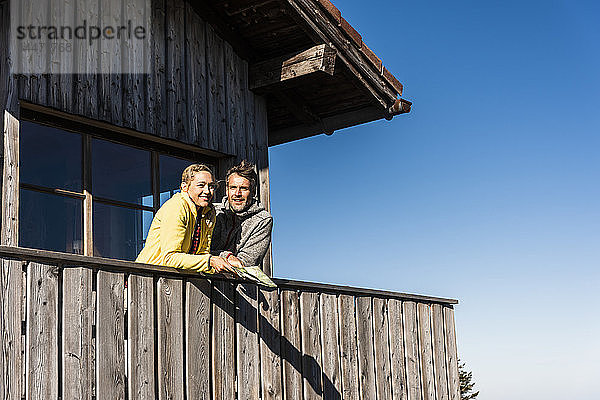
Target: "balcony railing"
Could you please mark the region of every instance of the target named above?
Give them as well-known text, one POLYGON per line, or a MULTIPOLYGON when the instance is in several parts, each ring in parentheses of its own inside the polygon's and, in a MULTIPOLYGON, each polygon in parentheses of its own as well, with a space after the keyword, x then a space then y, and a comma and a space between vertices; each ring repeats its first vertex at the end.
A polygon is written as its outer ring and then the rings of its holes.
POLYGON ((0 394, 2 399, 270 399, 425 399, 460 399, 453 311, 454 300, 367 289, 276 279, 278 289, 264 289, 252 284, 214 276, 206 277, 178 270, 128 262, 21 248, 0 246, 1 329, 2 339, 0 394))

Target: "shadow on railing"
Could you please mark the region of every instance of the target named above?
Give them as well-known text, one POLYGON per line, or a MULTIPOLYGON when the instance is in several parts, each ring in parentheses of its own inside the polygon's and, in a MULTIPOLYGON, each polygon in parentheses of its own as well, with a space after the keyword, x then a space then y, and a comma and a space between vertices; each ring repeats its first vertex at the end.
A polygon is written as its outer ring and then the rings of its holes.
POLYGON ((143 264, 20 248, 0 246, 3 272, 0 276, 3 347, 0 363, 3 376, 0 382, 0 395, 4 398, 118 399, 125 398, 303 399, 459 399, 453 312, 454 300, 376 290, 276 279, 278 289, 264 289, 250 283, 143 264))

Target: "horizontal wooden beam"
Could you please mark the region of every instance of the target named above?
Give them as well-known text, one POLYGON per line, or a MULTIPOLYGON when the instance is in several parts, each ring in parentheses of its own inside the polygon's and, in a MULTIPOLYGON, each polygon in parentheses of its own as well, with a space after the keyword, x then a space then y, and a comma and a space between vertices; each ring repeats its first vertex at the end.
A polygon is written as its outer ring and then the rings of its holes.
POLYGON ((260 62, 249 66, 249 89, 254 90, 260 90, 269 87, 274 87, 279 84, 296 78, 303 77, 313 74, 317 74, 326 73, 333 76, 335 66, 336 52, 332 47, 326 44, 321 44, 298 53, 291 54, 260 62))
MULTIPOLYGON (((191 277, 235 281, 222 275, 202 274, 191 271, 134 262, 64 253, 42 250, 9 246, 0 246, 0 258, 24 261, 31 261, 60 266, 73 266, 95 268, 101 270, 114 270, 135 273, 152 273, 166 276, 191 277)), ((351 294, 356 296, 369 295, 446 304, 457 304, 458 300, 381 290, 354 287, 320 283, 307 282, 274 278, 274 282, 281 288, 292 288, 300 290, 335 292, 351 294)))
POLYGON ((320 123, 321 119, 308 107, 304 101, 293 94, 289 94, 283 91, 277 91, 272 94, 279 102, 285 106, 292 115, 301 122, 305 124, 311 124, 320 123))
POLYGON ((349 111, 345 113, 329 117, 323 118, 313 123, 299 125, 279 130, 269 132, 269 146, 272 146, 324 133, 331 134, 335 131, 341 129, 380 119, 387 117, 383 110, 376 106, 372 106, 362 109, 349 111))
POLYGON ((384 80, 381 74, 381 70, 377 70, 351 41, 347 39, 339 26, 322 13, 314 0, 285 0, 284 2, 300 18, 294 18, 305 30, 309 36, 314 37, 323 42, 331 43, 337 51, 337 56, 348 68, 351 72, 372 95, 375 102, 380 104, 385 111, 392 106, 397 98, 396 90, 384 80))

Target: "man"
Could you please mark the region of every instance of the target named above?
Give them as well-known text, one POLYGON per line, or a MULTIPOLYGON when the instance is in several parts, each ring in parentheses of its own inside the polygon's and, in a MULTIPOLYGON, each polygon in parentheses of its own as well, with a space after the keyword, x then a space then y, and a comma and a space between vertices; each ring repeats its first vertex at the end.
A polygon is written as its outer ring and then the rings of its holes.
POLYGON ((222 257, 235 267, 239 268, 244 267, 260 266, 270 244, 273 221, 272 217, 260 204, 255 197, 257 184, 257 175, 253 165, 244 160, 240 164, 229 169, 226 175, 226 195, 221 204, 216 205, 217 216, 211 246, 211 253, 222 257))
POLYGON ((212 172, 207 166, 200 164, 192 164, 182 172, 181 192, 176 194, 163 204, 153 219, 144 247, 138 256, 136 262, 167 266, 206 273, 225 272, 231 272, 235 274, 234 268, 222 257, 210 255, 209 250, 215 223, 215 211, 211 202, 215 188, 215 184, 212 172))

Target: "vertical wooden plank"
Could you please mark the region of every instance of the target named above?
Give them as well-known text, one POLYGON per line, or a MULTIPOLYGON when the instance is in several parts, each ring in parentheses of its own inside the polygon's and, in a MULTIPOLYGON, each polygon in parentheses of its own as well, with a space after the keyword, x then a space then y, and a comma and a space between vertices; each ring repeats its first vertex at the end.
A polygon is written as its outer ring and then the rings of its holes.
POLYGON ((109 400, 124 399, 125 395, 125 372, 124 349, 124 274, 105 271, 98 271, 97 273, 96 356, 96 398, 109 400))
POLYGON ((3 114, 4 122, 3 139, 4 137, 2 183, 2 229, 0 237, 0 244, 8 246, 18 246, 18 221, 19 199, 19 121, 12 114, 5 110, 3 114))
POLYGON ((237 55, 229 43, 225 42, 224 45, 226 92, 227 109, 227 138, 226 145, 227 153, 237 155, 238 160, 247 158, 245 128, 245 106, 244 102, 245 98, 242 93, 242 82, 244 70, 244 66, 243 62, 237 55))
POLYGON ((433 366, 432 343, 432 338, 430 318, 430 309, 429 304, 419 303, 417 307, 419 331, 419 346, 421 362, 421 369, 423 396, 423 400, 435 400, 435 386, 433 366))
POLYGON ((337 305, 336 295, 323 293, 320 299, 321 326, 323 370, 323 399, 341 399, 340 356, 337 305))
MULTIPOLYGON (((99 49, 99 42, 92 45, 79 46, 74 46, 74 63, 77 73, 74 77, 74 113, 89 117, 95 120, 98 116, 98 97, 97 78, 96 73, 98 69, 99 49)), ((88 23, 97 23, 99 19, 98 12, 99 7, 98 4, 99 0, 78 0, 76 8, 77 12, 76 21, 88 21, 88 23)))
POLYGON ((388 311, 388 307, 386 299, 380 298, 373 298, 373 314, 374 336, 375 364, 377 392, 378 398, 385 399, 392 399, 391 382, 390 351, 389 340, 388 311))
MULTIPOLYGON (((267 211, 270 211, 269 167, 268 142, 268 131, 267 110, 266 99, 259 96, 254 96, 254 109, 255 117, 254 121, 256 142, 256 164, 258 173, 259 185, 258 185, 260 201, 267 211)), ((263 260, 263 270, 268 276, 273 276, 272 259, 272 242, 263 260)))
POLYGON ((58 392, 58 268, 54 266, 35 263, 30 263, 27 272, 27 285, 28 289, 27 304, 27 398, 33 400, 37 399, 44 400, 57 398, 58 392))
POLYGON ((158 281, 157 286, 158 350, 158 379, 159 399, 169 400, 174 399, 183 399, 183 302, 183 285, 181 280, 161 277, 158 281))
POLYGON ((186 386, 188 399, 201 398, 211 398, 210 387, 210 378, 211 374, 210 359, 210 349, 211 289, 211 285, 210 281, 203 279, 190 279, 186 284, 186 319, 186 386))
MULTIPOLYGON (((16 50, 17 55, 20 59, 22 70, 28 78, 29 83, 26 86, 26 92, 21 94, 26 96, 24 99, 37 104, 46 104, 47 100, 47 81, 40 71, 48 72, 48 60, 47 55, 48 41, 44 42, 45 49, 38 51, 31 51, 25 52, 20 49, 16 50)), ((30 0, 23 2, 21 9, 22 17, 24 21, 30 21, 33 26, 48 26, 48 8, 40 5, 34 1, 30 0)), ((19 47, 25 47, 21 43, 19 47)))
POLYGON ((165 11, 166 9, 165 0, 152 0, 152 13, 151 20, 152 30, 150 30, 151 40, 151 61, 150 59, 151 70, 148 77, 149 81, 146 94, 146 102, 148 109, 146 113, 146 131, 157 136, 167 137, 166 94, 166 77, 165 73, 166 63, 166 56, 165 47, 166 43, 165 34, 165 11))
MULTIPOLYGON (((246 137, 247 159, 251 162, 257 165, 257 130, 255 111, 255 98, 254 93, 248 90, 248 67, 247 63, 244 63, 245 68, 244 75, 244 79, 242 88, 245 99, 245 103, 246 137)), ((260 194, 260 186, 257 195, 258 197, 260 194)), ((257 175, 258 173, 258 167, 257 169, 257 175)))
POLYGON ((227 120, 225 90, 224 61, 224 42, 215 32, 211 25, 206 23, 206 60, 208 84, 208 122, 209 138, 208 147, 211 149, 226 152, 227 120))
POLYGON ((391 368, 391 379, 393 398, 407 400, 408 396, 406 381, 406 365, 405 361, 403 324, 402 311, 402 302, 397 299, 388 299, 389 325, 390 354, 391 368))
POLYGON ((236 301, 237 369, 238 400, 251 400, 258 399, 260 386, 259 377, 259 351, 257 331, 258 316, 257 311, 257 286, 252 284, 241 284, 237 286, 236 301))
POLYGON ((440 304, 434 304, 431 306, 432 310, 432 322, 433 344, 433 358, 435 370, 435 382, 437 398, 439 400, 449 400, 447 372, 445 356, 444 323, 442 307, 440 304))
MULTIPOLYGON (((121 73, 121 41, 116 39, 111 40, 100 40, 100 73, 98 82, 99 114, 100 119, 116 125, 122 125, 122 101, 123 99, 121 73)), ((101 17, 103 22, 113 27, 121 25, 121 5, 117 2, 103 2, 100 8, 101 17)))
POLYGON ((63 268, 63 294, 62 317, 62 398, 66 400, 71 399, 75 400, 92 398, 92 383, 94 379, 94 374, 92 358, 92 331, 94 306, 92 292, 92 269, 81 268, 63 268))
POLYGON ((189 143, 194 143, 188 136, 190 131, 185 124, 187 120, 186 99, 185 65, 184 50, 185 22, 185 6, 183 0, 175 0, 167 2, 166 13, 166 43, 167 59, 166 74, 167 96, 167 126, 168 136, 189 143))
POLYGON ((2 270, 0 276, 0 328, 1 342, 0 365, 0 398, 10 400, 20 400, 22 391, 22 375, 23 361, 22 352, 24 348, 21 338, 21 323, 24 312, 22 299, 23 285, 23 275, 20 261, 1 259, 2 270))
POLYGON ((360 398, 359 393, 357 342, 356 331, 357 331, 355 314, 355 308, 354 297, 349 295, 341 294, 338 299, 340 326, 341 373, 342 395, 342 399, 357 400, 360 398))
POLYGON ((235 354, 233 350, 235 345, 234 297, 235 295, 235 284, 228 282, 220 281, 214 283, 212 295, 213 309, 213 333, 212 331, 213 347, 212 351, 213 359, 212 367, 213 389, 213 396, 215 400, 227 400, 234 399, 235 395, 235 354))
MULTIPOLYGON (((48 41, 49 47, 49 56, 48 101, 47 105, 54 108, 68 112, 72 112, 73 102, 73 77, 72 79, 74 55, 72 48, 68 50, 66 41, 58 40, 48 41)), ((49 15, 50 25, 55 27, 64 26, 75 26, 75 1, 71 0, 51 0, 50 3, 49 15)))
POLYGON ((208 144, 207 115, 207 97, 206 58, 205 23, 194 10, 190 4, 186 2, 186 32, 185 36, 186 56, 186 72, 188 108, 189 134, 190 140, 201 147, 206 148, 208 144))
POLYGON ((127 314, 128 320, 128 395, 129 399, 152 400, 156 398, 155 387, 155 375, 154 308, 154 284, 152 276, 132 274, 128 277, 128 310, 127 314))
POLYGON ((452 400, 460 400, 460 389, 456 341, 455 329, 454 312, 452 306, 444 306, 443 308, 446 351, 446 365, 448 370, 449 390, 449 398, 452 400))
POLYGON ((260 200, 262 205, 269 211, 270 207, 269 182, 269 167, 268 144, 268 130, 267 109, 266 98, 259 96, 254 96, 255 114, 255 128, 257 144, 257 159, 256 161, 258 170, 260 185, 260 200))
MULTIPOLYGON (((254 109, 254 99, 249 97, 248 82, 248 63, 244 60, 234 53, 236 59, 238 82, 238 86, 237 88, 240 99, 239 109, 241 125, 236 135, 241 139, 237 145, 238 159, 254 160, 255 156, 250 145, 251 138, 247 133, 249 130, 248 125, 254 127, 254 115, 249 115, 248 111, 250 108, 254 109)), ((254 131, 252 135, 254 137, 254 131)))
POLYGON ((320 340, 319 299, 318 294, 313 292, 301 292, 300 297, 300 302, 302 346, 302 365, 304 389, 304 400, 321 399, 322 391, 321 345, 320 340))
MULTIPOLYGON (((147 75, 140 71, 147 71, 147 55, 144 54, 145 47, 150 47, 142 45, 139 41, 131 39, 124 41, 122 60, 122 90, 123 122, 124 126, 141 131, 145 128, 145 116, 144 111, 145 95, 146 88, 144 83, 147 75)), ((131 0, 123 3, 125 21, 145 21, 144 14, 148 11, 145 6, 146 0, 131 0)))
POLYGON ((282 381, 281 348, 280 312, 279 297, 277 290, 271 290, 261 289, 259 292, 259 308, 260 312, 259 321, 260 348, 262 396, 263 400, 278 400, 283 398, 282 381))
POLYGON ((283 364, 283 375, 284 395, 286 400, 302 399, 302 360, 300 330, 300 314, 298 294, 296 291, 286 290, 282 290, 280 295, 281 301, 281 314, 282 334, 281 345, 283 364))
POLYGON ((358 343, 358 351, 360 392, 363 399, 370 398, 376 398, 377 394, 376 392, 375 369, 373 343, 372 305, 372 298, 365 296, 359 296, 356 300, 357 335, 358 343))
POLYGON ((405 342, 406 360, 406 368, 408 392, 408 400, 421 400, 421 389, 419 364, 417 322, 416 303, 413 301, 405 301, 402 306, 403 306, 405 342))

